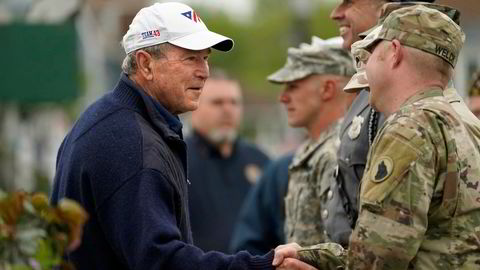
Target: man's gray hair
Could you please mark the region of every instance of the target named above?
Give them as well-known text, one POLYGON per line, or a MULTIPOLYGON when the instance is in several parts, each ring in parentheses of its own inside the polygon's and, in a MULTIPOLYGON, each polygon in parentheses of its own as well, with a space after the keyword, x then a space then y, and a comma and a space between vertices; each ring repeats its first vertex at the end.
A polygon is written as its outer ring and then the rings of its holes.
POLYGON ((137 69, 136 53, 138 50, 142 50, 148 53, 154 57, 156 59, 160 58, 166 55, 166 52, 171 48, 169 47, 173 46, 168 43, 163 43, 155 45, 148 47, 142 48, 127 54, 123 61, 122 66, 121 66, 124 73, 128 74, 126 75, 131 75, 136 73, 137 69))

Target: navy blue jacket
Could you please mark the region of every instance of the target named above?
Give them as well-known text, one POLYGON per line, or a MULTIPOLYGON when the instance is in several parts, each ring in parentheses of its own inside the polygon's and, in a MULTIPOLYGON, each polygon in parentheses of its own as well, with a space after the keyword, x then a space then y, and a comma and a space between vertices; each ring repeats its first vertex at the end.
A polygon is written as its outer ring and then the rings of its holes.
POLYGON ((262 257, 253 257, 247 252, 229 255, 214 252, 206 253, 193 246, 189 221, 186 170, 186 147, 181 135, 182 126, 177 117, 171 114, 149 96, 132 81, 123 74, 115 89, 90 106, 81 116, 63 142, 57 157, 57 168, 51 201, 56 204, 63 197, 71 198, 81 203, 90 214, 90 218, 86 224, 81 246, 67 256, 79 270, 88 269, 137 269, 141 270, 152 269, 271 269, 273 251, 262 257))
POLYGON ((237 218, 244 200, 254 181, 258 180, 264 167, 270 159, 256 147, 240 138, 236 140, 233 146, 232 153, 229 157, 223 157, 217 148, 196 132, 186 139, 189 165, 188 171, 191 184, 189 188, 189 207, 191 214, 192 231, 195 245, 207 251, 214 250, 228 253, 228 247, 237 218))
POLYGON ((284 223, 285 221, 285 207, 284 198, 286 194, 288 186, 288 168, 293 158, 293 154, 291 153, 271 162, 266 168, 264 173, 255 187, 253 187, 247 197, 240 213, 238 222, 235 228, 230 246, 230 251, 235 252, 242 250, 246 250, 254 254, 262 254, 277 246, 285 243, 284 223))

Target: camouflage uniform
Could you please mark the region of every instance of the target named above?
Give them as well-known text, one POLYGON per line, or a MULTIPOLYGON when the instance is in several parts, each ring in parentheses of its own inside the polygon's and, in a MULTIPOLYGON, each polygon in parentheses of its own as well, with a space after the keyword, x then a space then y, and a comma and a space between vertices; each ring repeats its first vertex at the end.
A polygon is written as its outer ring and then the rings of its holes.
POLYGON ((348 253, 338 245, 321 245, 305 249, 299 253, 303 260, 321 269, 335 269, 346 264, 349 269, 478 269, 480 265, 480 185, 480 153, 471 149, 480 149, 480 123, 478 119, 473 123, 466 125, 452 108, 440 89, 431 89, 413 97, 396 113, 388 118, 376 138, 369 157, 360 192, 360 215, 350 241, 348 253))
MULTIPOLYGON (((285 202, 286 213, 285 230, 287 242, 295 242, 306 245, 326 241, 326 235, 322 220, 328 216, 328 212, 325 208, 325 203, 332 195, 330 188, 330 183, 336 163, 336 153, 339 145, 338 134, 341 122, 340 120, 333 123, 315 140, 311 138, 298 150, 289 169, 289 184, 285 202)), ((355 72, 352 59, 348 51, 341 48, 342 39, 324 41, 313 36, 311 44, 302 44, 297 48, 289 48, 287 61, 284 67, 268 77, 269 81, 276 83, 286 83, 305 78, 311 74, 336 75, 351 77, 355 72)))
POLYGON ((405 269, 409 266, 418 269, 454 269, 480 266, 480 208, 480 187, 478 186, 480 177, 480 153, 471 149, 479 149, 480 142, 479 138, 480 124, 469 126, 465 125, 443 95, 441 89, 431 89, 411 98, 401 110, 388 118, 377 136, 370 154, 360 192, 360 215, 350 241, 349 257, 348 264, 351 269, 367 269, 377 267, 388 269, 405 269))
POLYGON ((325 204, 327 200, 332 194, 328 180, 331 179, 336 165, 336 155, 339 144, 338 133, 342 121, 340 120, 331 125, 327 130, 323 132, 317 140, 310 139, 301 146, 297 151, 289 168, 289 182, 287 196, 285 197, 286 215, 286 229, 287 242, 296 242, 302 245, 310 245, 326 241, 326 236, 322 220, 328 216, 328 212, 325 208, 325 204))
MULTIPOLYGON (((480 269, 480 120, 468 116, 460 102, 455 106, 456 90, 434 88, 424 90, 409 98, 400 109, 389 117, 379 132, 369 153, 368 160, 360 191, 359 217, 351 238, 348 252, 335 244, 323 244, 299 251, 299 258, 322 269, 335 269, 343 267, 350 269, 480 269)), ((386 19, 381 30, 372 32, 373 40, 395 38, 404 45, 416 48, 438 56, 453 66, 465 39, 461 29, 439 13, 421 6, 397 10, 386 19), (446 52, 440 52, 431 45, 440 45, 446 52), (414 33, 418 36, 408 36, 406 32, 414 33), (393 34, 392 28, 399 32, 393 34)), ((371 40, 355 44, 360 48, 370 46, 371 40)))

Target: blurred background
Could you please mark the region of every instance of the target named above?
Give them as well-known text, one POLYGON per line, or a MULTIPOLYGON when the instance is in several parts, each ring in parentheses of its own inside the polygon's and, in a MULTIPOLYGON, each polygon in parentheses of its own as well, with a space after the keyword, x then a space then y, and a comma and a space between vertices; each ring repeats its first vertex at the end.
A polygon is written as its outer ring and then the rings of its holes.
MULTIPOLYGON (((80 113, 97 98, 112 89, 120 75, 120 66, 125 55, 120 42, 132 19, 139 9, 155 1, 100 0, 0 0, 0 49, 2 57, 0 69, 0 188, 10 190, 19 189, 49 192, 55 169, 56 154, 62 140, 80 113)), ((192 0, 183 2, 189 4, 199 13, 210 29, 235 39, 235 49, 229 53, 214 52, 210 59, 211 68, 220 68, 241 82, 245 98, 245 116, 241 133, 264 150, 273 158, 295 148, 303 137, 303 132, 288 127, 284 110, 276 99, 282 87, 268 83, 265 78, 285 63, 287 47, 296 46, 302 42, 310 42, 312 34, 325 39, 337 35, 337 27, 329 17, 330 12, 341 0, 192 0)), ((480 65, 479 43, 480 39, 478 12, 480 8, 480 0, 438 0, 437 3, 449 5, 460 9, 462 26, 467 36, 465 46, 456 69, 455 85, 464 98, 472 74, 480 65)), ((189 114, 184 114, 183 118, 185 125, 185 132, 189 132, 189 114)))

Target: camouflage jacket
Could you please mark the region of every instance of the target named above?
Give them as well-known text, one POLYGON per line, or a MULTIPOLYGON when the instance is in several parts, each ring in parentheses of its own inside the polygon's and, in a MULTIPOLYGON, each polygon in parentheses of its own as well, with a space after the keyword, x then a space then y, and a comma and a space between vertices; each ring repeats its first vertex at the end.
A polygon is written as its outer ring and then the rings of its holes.
POLYGON ((309 248, 299 252, 301 259, 319 267, 334 269, 345 266, 349 269, 480 269, 480 120, 469 119, 455 111, 448 101, 440 89, 430 89, 409 99, 400 110, 389 117, 377 136, 369 153, 367 165, 360 189, 360 214, 350 240, 350 247, 348 251, 342 250, 340 246, 331 244, 309 248))
MULTIPOLYGON (((371 118, 371 108, 368 104, 368 92, 361 90, 344 119, 343 125, 340 130, 340 138, 341 142, 339 147, 338 158, 338 172, 334 183, 331 188, 333 192, 333 197, 327 204, 327 208, 329 213, 328 217, 324 222, 329 239, 333 242, 338 243, 345 247, 348 246, 350 235, 356 222, 358 211, 358 193, 360 181, 362 177, 366 163, 367 154, 369 149, 369 123, 372 123, 371 118), (349 131, 356 127, 352 124, 354 117, 363 119, 359 133, 352 139, 349 131)), ((463 122, 468 125, 478 121, 477 117, 473 114, 454 88, 449 88, 444 91, 444 95, 453 108, 460 116, 463 122)), ((383 114, 378 114, 376 127, 381 127, 385 119, 383 114)))
POLYGON ((336 155, 339 144, 338 134, 342 119, 338 120, 330 125, 320 136, 316 141, 310 139, 301 146, 297 151, 289 168, 289 183, 285 203, 286 215, 285 230, 287 242, 296 242, 302 245, 310 245, 326 241, 326 234, 322 220, 328 216, 328 212, 325 208, 325 204, 328 198, 332 196, 330 189, 330 184, 336 164, 336 155))

